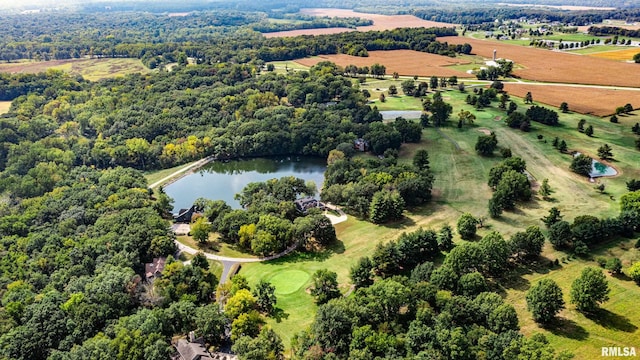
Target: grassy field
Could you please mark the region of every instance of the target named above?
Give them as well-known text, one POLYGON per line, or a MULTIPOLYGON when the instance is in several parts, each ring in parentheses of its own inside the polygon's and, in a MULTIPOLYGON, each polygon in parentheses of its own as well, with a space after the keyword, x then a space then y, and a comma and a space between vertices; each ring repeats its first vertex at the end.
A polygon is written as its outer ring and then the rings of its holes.
POLYGON ((422 104, 419 98, 410 97, 402 96, 386 96, 384 103, 379 100, 374 100, 373 106, 374 104, 380 111, 389 110, 422 110, 422 104))
MULTIPOLYGON (((462 212, 470 212, 476 216, 487 216, 487 202, 492 193, 486 184, 489 169, 502 159, 498 156, 481 158, 473 150, 481 129, 496 131, 500 146, 508 147, 527 162, 527 168, 538 182, 547 177, 554 192, 552 201, 544 201, 537 196, 530 202, 520 205, 516 211, 505 213, 500 220, 488 220, 478 234, 483 235, 493 230, 499 231, 507 237, 529 225, 543 225, 539 219, 554 205, 561 210, 566 220, 570 221, 578 215, 612 216, 618 213, 618 197, 626 191, 624 182, 631 177, 640 178, 640 171, 637 167, 638 152, 631 149, 633 138, 629 129, 640 117, 635 115, 622 118, 619 125, 600 118, 575 114, 560 114, 561 127, 548 127, 535 123, 531 132, 525 133, 508 128, 503 123, 504 112, 494 108, 477 111, 464 102, 466 95, 455 91, 448 91, 442 95, 454 108, 451 122, 455 123, 460 109, 471 110, 478 116, 475 124, 461 129, 451 126, 439 129, 430 128, 424 129, 422 143, 403 145, 400 152, 401 161, 410 161, 411 156, 421 147, 429 150, 431 165, 436 177, 433 192, 433 201, 428 205, 407 211, 404 221, 386 226, 378 226, 350 217, 347 222, 335 226, 340 242, 324 253, 315 255, 295 254, 276 261, 243 265, 241 273, 249 279, 250 284, 255 284, 261 279, 273 281, 276 285, 281 316, 268 321, 281 336, 288 348, 293 335, 311 324, 316 307, 307 291, 310 284, 310 275, 317 269, 326 268, 336 272, 344 294, 350 287, 348 271, 358 258, 372 253, 377 243, 395 239, 402 231, 410 231, 418 227, 437 228, 446 223, 453 225, 462 212), (602 180, 606 185, 606 192, 600 195, 586 179, 569 171, 571 155, 561 154, 550 145, 555 135, 567 141, 569 148, 592 154, 605 141, 613 147, 616 160, 612 164, 625 175, 602 180), (595 137, 589 138, 575 129, 580 118, 584 118, 595 127, 595 137)), ((516 306, 524 333, 545 332, 557 349, 566 349, 576 352, 579 358, 591 358, 590 354, 599 354, 600 346, 638 343, 640 333, 628 323, 640 323, 640 313, 631 311, 640 293, 640 288, 625 279, 611 279, 612 289, 611 300, 603 307, 609 311, 603 314, 603 320, 588 319, 570 307, 561 314, 568 319, 562 329, 553 331, 538 328, 532 321, 524 303, 524 295, 529 286, 545 276, 550 276, 559 282, 567 295, 571 283, 583 268, 594 263, 586 260, 573 260, 553 271, 533 271, 517 274, 515 284, 508 283, 503 292, 508 301, 516 306)), ((626 252, 616 242, 598 251, 604 254, 620 255, 628 267, 630 260, 638 258, 637 251, 626 252)), ((568 256, 547 247, 542 255, 552 260, 568 256)), ((405 108, 415 99, 400 96, 391 100, 405 108)), ((382 89, 384 82, 368 85, 382 89)), ((523 106, 519 99, 514 99, 522 110, 523 106)))
POLYGON ((43 72, 49 69, 61 70, 76 75, 80 75, 89 80, 94 81, 107 78, 122 76, 133 73, 147 73, 151 71, 143 65, 139 59, 117 58, 105 58, 103 59, 80 59, 62 60, 41 62, 25 61, 12 63, 0 64, 0 72, 21 73, 34 73, 43 72))
POLYGON ((0 101, 0 114, 3 114, 9 111, 11 105, 11 101, 0 101))

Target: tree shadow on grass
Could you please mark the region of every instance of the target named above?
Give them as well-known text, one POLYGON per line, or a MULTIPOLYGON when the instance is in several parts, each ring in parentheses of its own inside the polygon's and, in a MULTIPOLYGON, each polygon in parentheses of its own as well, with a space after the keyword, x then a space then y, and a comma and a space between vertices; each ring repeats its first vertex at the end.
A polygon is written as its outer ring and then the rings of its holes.
POLYGON ((404 217, 400 220, 379 225, 383 226, 387 228, 398 229, 403 229, 415 226, 415 224, 416 224, 414 220, 408 217, 404 217))
POLYGON ((308 261, 322 261, 326 260, 335 254, 340 254, 344 253, 345 249, 344 243, 337 238, 334 243, 324 248, 313 250, 309 250, 299 249, 285 256, 275 259, 269 261, 269 264, 281 264, 308 261))
POLYGON ((286 313, 282 308, 276 307, 270 315, 270 317, 274 318, 275 319, 277 323, 281 323, 284 318, 284 320, 288 319, 289 315, 289 313, 286 313))
POLYGON ((546 325, 545 328, 546 329, 555 335, 564 337, 580 341, 584 340, 588 338, 589 334, 583 327, 579 325, 574 321, 569 319, 563 318, 558 318, 550 324, 546 325))
POLYGON ((625 332, 635 332, 639 327, 631 323, 627 317, 617 314, 605 309, 599 309, 592 313, 585 313, 585 316, 599 325, 603 327, 608 329, 612 329, 625 332))

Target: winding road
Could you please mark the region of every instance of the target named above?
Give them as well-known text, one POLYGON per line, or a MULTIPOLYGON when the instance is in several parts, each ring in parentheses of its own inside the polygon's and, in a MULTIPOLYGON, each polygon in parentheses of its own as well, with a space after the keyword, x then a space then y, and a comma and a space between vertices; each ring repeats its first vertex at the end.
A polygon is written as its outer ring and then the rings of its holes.
MULTIPOLYGON (((205 252, 203 252, 207 259, 218 261, 222 263, 223 267, 223 271, 220 278, 220 283, 225 283, 233 266, 238 263, 247 263, 267 261, 276 259, 286 255, 292 252, 298 247, 296 243, 280 253, 265 257, 241 258, 227 257, 205 252)), ((178 170, 163 178, 147 186, 152 189, 159 186, 168 181, 174 179, 180 175, 184 175, 190 171, 196 169, 213 160, 213 156, 209 156, 193 163, 183 168, 178 170)), ((324 214, 330 220, 333 225, 346 221, 348 217, 341 209, 334 205, 327 203, 323 205, 329 210, 336 211, 339 215, 337 216, 326 211, 324 214)), ((183 252, 193 255, 201 251, 181 243, 176 240, 175 243, 178 249, 178 253, 183 252)), ((184 261, 185 265, 191 261, 184 261)), ((184 233, 188 233, 187 229, 184 233)))

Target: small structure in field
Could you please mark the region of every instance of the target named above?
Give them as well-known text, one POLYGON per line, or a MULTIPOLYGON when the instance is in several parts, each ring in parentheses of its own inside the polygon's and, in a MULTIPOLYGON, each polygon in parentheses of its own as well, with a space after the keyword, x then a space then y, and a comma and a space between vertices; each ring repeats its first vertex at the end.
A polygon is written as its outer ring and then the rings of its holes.
POLYGON ((354 149, 363 152, 367 151, 369 149, 369 145, 368 141, 367 141, 362 138, 359 138, 354 141, 354 149))

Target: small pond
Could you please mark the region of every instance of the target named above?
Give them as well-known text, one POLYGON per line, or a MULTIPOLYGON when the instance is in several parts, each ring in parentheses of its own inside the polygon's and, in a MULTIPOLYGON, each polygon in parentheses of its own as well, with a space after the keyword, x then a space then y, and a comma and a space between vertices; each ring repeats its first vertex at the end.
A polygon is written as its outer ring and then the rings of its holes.
MULTIPOLYGON (((617 170, 596 160, 592 158, 592 168, 589 174, 589 176, 592 178, 610 176, 614 176, 618 174, 617 170)), ((580 152, 575 152, 573 157, 580 155, 580 152)))
POLYGON ((234 209, 240 208, 240 204, 234 199, 234 195, 240 192, 249 182, 262 182, 270 179, 291 176, 301 178, 307 181, 314 181, 320 190, 324 179, 324 173, 326 169, 326 160, 320 158, 291 156, 293 157, 257 158, 228 161, 215 161, 207 164, 193 173, 186 176, 165 187, 165 191, 174 201, 174 212, 182 208, 189 208, 197 198, 201 197, 213 200, 223 200, 234 209))

